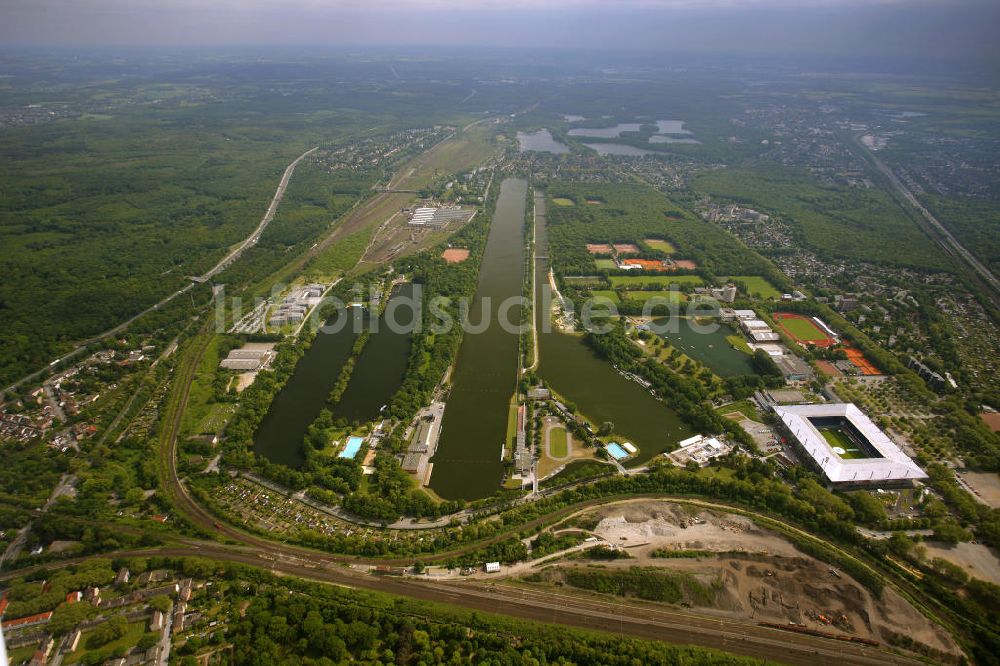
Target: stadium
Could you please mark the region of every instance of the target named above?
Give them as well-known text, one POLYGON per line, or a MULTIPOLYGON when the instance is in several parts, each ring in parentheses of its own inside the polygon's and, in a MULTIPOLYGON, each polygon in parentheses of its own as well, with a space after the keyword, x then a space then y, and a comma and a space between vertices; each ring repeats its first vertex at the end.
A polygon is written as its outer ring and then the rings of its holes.
POLYGON ((807 461, 823 475, 829 485, 839 487, 858 487, 908 485, 914 480, 927 478, 926 473, 918 466, 880 429, 853 403, 832 404, 775 407, 774 411, 782 423, 785 433, 803 459, 807 461))

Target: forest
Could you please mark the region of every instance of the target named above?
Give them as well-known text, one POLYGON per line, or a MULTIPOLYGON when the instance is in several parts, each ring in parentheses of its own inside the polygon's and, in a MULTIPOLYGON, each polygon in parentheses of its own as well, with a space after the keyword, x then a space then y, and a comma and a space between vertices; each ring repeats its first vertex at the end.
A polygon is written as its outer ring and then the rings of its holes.
POLYGON ((673 257, 693 260, 698 266, 698 273, 713 281, 715 275, 762 275, 779 285, 787 281, 767 261, 745 248, 723 230, 702 221, 650 187, 636 184, 621 185, 557 182, 548 187, 547 196, 551 198, 562 197, 581 203, 573 206, 549 205, 546 209, 553 267, 558 275, 595 275, 594 257, 587 251, 586 243, 636 243, 648 238, 661 238, 670 242, 677 250, 673 257), (588 199, 603 202, 599 204, 583 204, 588 199))
POLYGON ((291 595, 280 589, 257 595, 242 618, 229 627, 226 638, 234 644, 234 660, 238 663, 267 665, 284 663, 331 664, 347 661, 359 661, 402 664, 457 663, 504 665, 564 663, 632 666, 636 664, 684 664, 690 666, 713 664, 750 664, 758 661, 706 649, 637 640, 459 610, 446 610, 436 605, 353 591, 349 593, 312 584, 295 584, 298 594, 291 595))
POLYGON ((763 163, 750 168, 727 168, 704 172, 694 179, 692 186, 697 193, 711 196, 719 202, 730 202, 752 206, 760 210, 778 214, 796 230, 805 246, 822 256, 844 258, 939 271, 949 266, 932 242, 885 191, 878 189, 823 184, 804 170, 763 163))

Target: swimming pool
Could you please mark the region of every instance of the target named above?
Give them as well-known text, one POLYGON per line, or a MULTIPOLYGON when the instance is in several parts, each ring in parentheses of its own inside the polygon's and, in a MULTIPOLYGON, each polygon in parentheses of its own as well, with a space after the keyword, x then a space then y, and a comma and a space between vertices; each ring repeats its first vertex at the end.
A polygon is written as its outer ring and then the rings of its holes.
POLYGON ((617 443, 609 443, 606 448, 609 454, 617 460, 620 460, 629 457, 629 453, 622 447, 617 443))
POLYGON ((352 436, 349 437, 345 446, 338 456, 340 458, 344 458, 353 459, 357 454, 364 440, 364 437, 352 436))

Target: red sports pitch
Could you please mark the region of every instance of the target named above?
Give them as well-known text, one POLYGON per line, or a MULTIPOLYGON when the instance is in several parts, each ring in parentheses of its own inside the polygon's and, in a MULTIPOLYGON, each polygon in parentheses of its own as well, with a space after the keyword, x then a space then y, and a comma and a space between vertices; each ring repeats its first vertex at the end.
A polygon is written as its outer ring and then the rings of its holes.
POLYGON ((809 317, 792 313, 774 313, 773 318, 780 328, 793 339, 801 344, 810 344, 819 347, 830 347, 837 342, 809 317))

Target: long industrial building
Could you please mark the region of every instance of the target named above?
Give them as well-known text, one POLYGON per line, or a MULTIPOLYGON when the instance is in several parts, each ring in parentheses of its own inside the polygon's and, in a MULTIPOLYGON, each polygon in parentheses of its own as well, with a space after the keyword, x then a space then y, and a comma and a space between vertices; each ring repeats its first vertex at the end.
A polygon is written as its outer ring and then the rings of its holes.
POLYGON ((876 425, 853 402, 811 405, 775 406, 774 411, 782 423, 786 434, 795 445, 798 452, 820 472, 832 487, 878 487, 909 484, 916 480, 927 478, 927 474, 917 465, 876 425))

